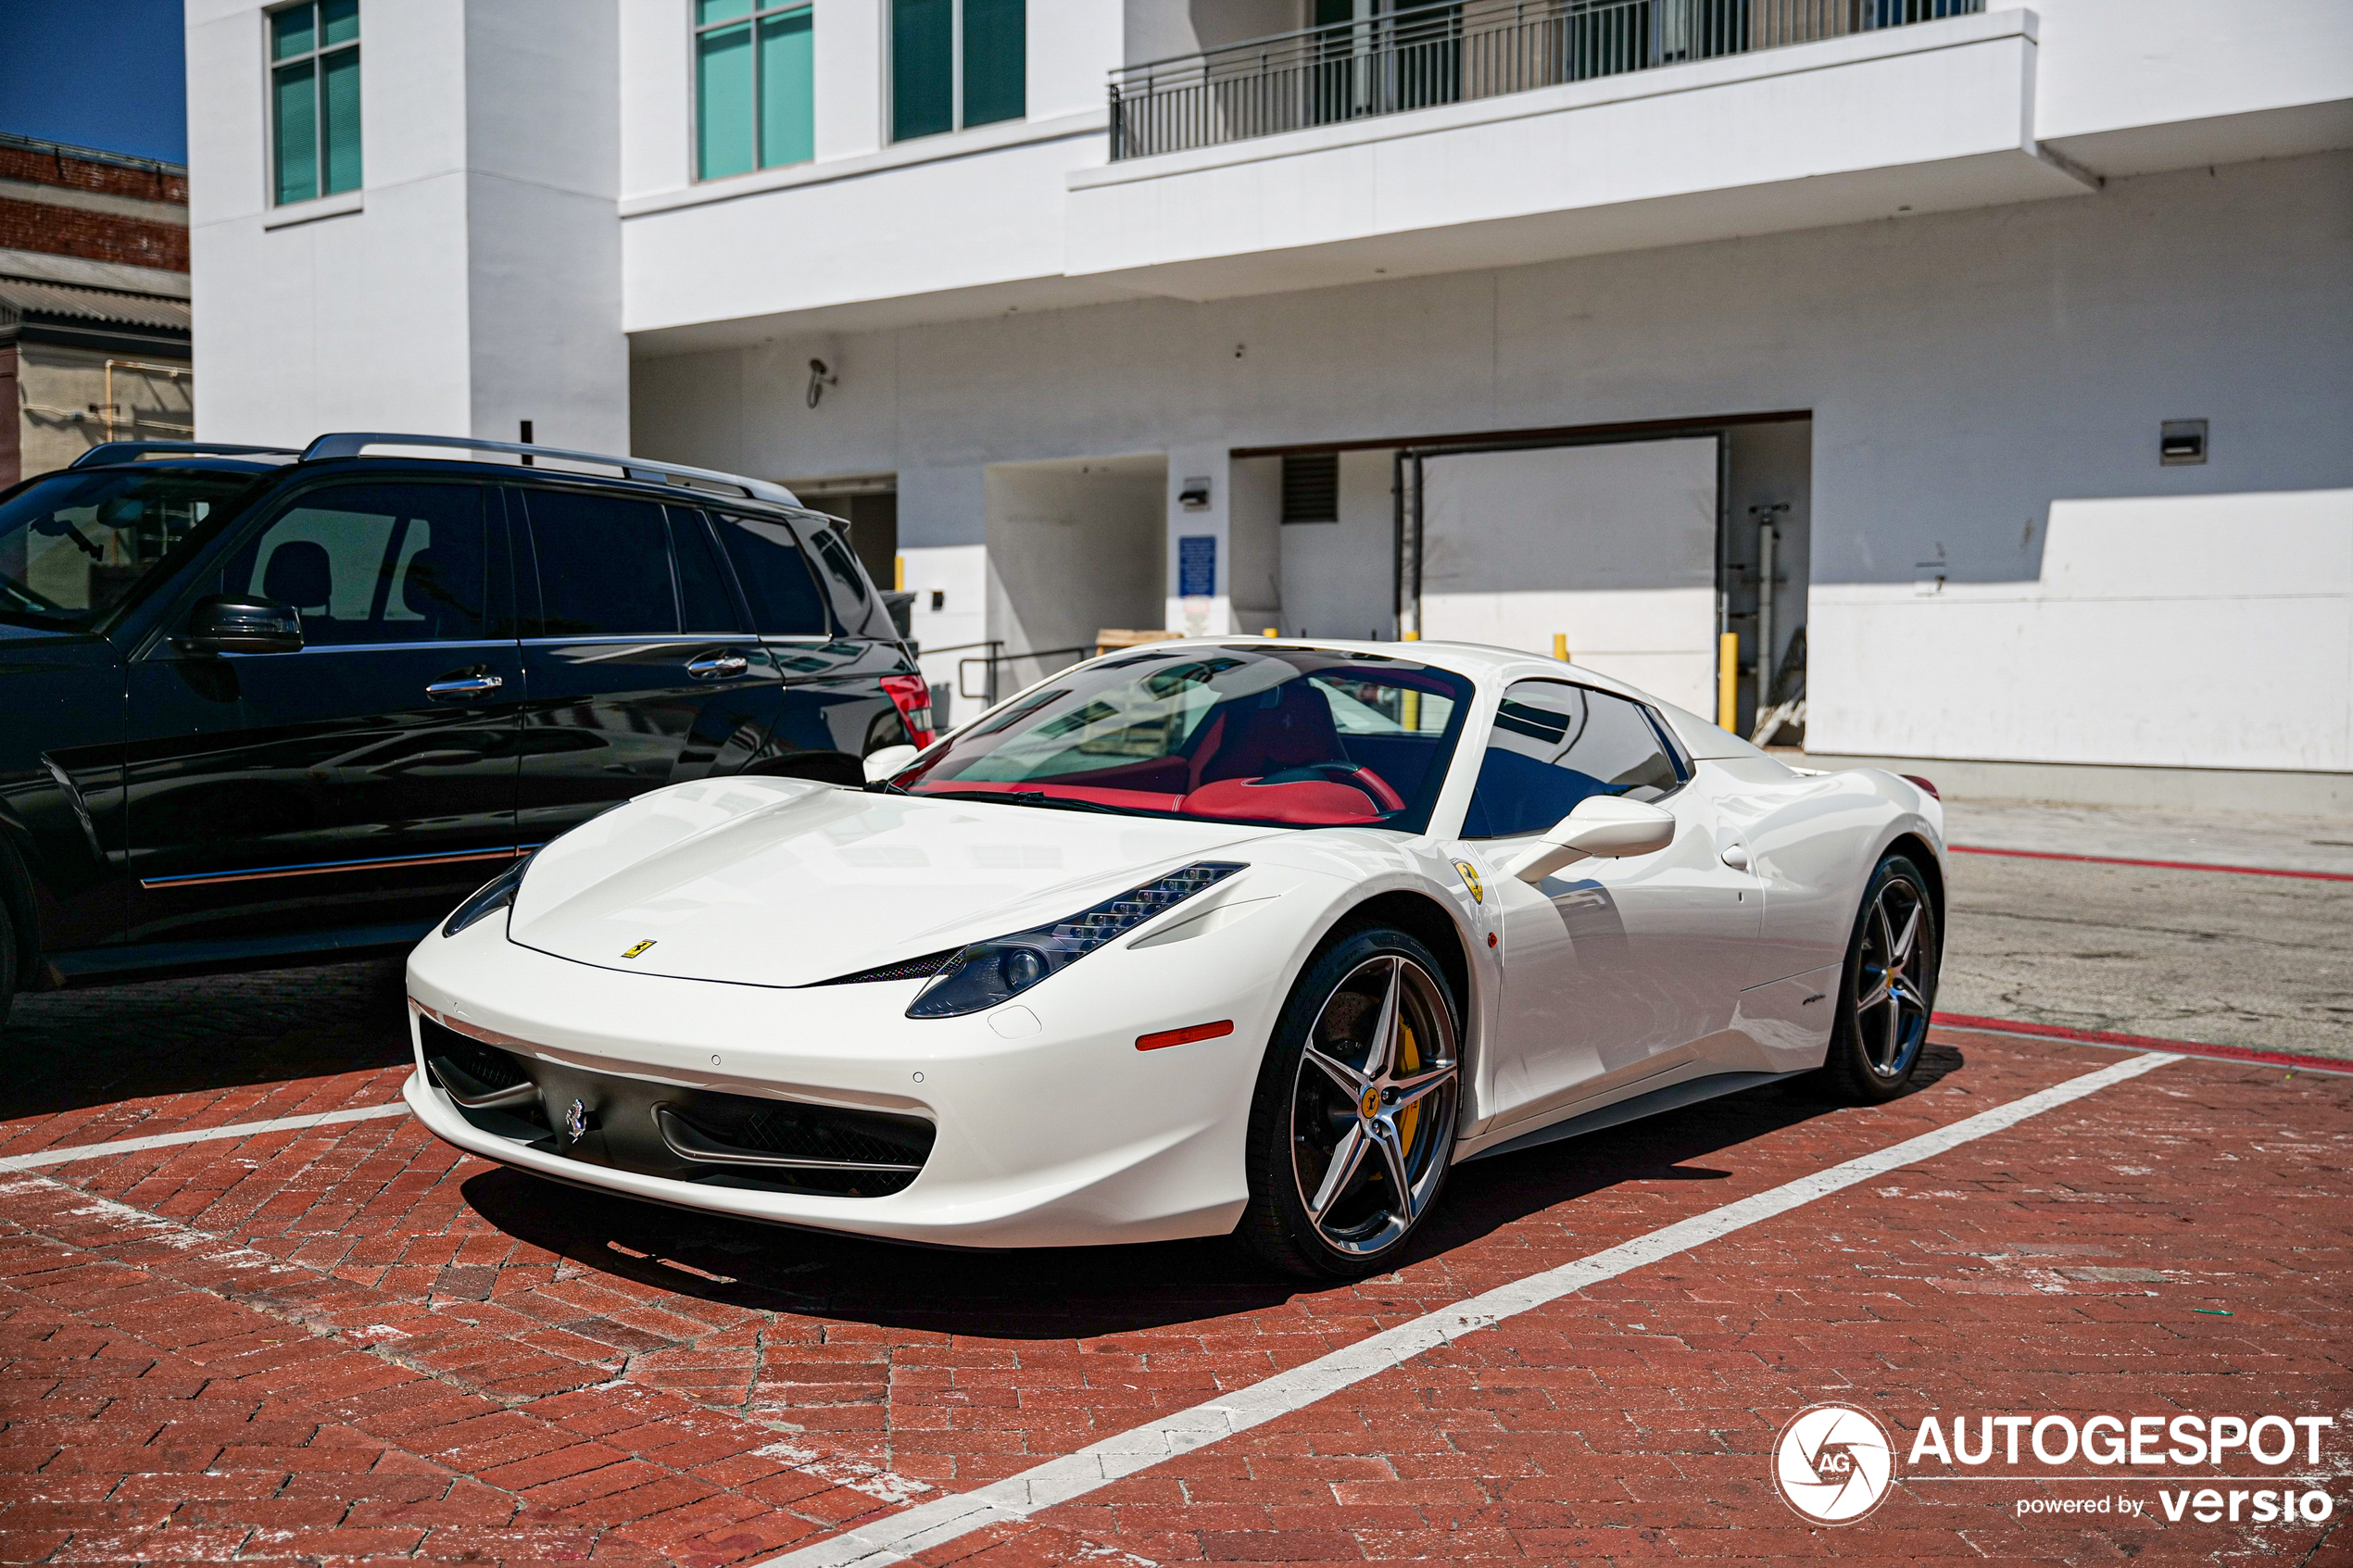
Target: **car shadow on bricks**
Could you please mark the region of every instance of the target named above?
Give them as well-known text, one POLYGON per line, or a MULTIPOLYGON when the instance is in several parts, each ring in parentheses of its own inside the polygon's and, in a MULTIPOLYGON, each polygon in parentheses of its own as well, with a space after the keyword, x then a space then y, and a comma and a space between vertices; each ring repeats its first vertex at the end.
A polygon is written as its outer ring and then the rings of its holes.
POLYGON ((382 1070, 411 1059, 404 1000, 404 960, 395 957, 307 967, 181 977, 119 985, 19 995, 0 1035, 11 1065, 0 1117, 22 1118, 174 1095, 382 1070))
MULTIPOLYGON (((732 1307, 895 1328, 1010 1340, 1083 1338, 1178 1324, 1277 1306, 1319 1287, 1276 1275, 1224 1237, 1134 1246, 990 1252, 920 1248, 680 1210, 497 1169, 467 1178, 459 1191, 477 1215, 503 1233, 565 1259, 573 1270, 732 1307)), ((1629 1182, 1729 1180, 1734 1173, 1708 1160, 1721 1152, 1836 1110, 1800 1082, 1765 1085, 1647 1120, 1459 1168, 1438 1213, 1398 1267, 1441 1256, 1551 1209, 1629 1182)), ((1930 1046, 1910 1093, 1928 1087, 1964 1065, 1958 1049, 1930 1046)))

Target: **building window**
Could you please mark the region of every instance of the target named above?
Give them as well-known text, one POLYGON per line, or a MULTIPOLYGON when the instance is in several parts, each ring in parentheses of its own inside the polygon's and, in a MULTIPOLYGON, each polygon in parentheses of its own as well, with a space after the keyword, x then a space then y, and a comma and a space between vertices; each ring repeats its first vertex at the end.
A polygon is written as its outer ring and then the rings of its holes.
POLYGON ((893 139, 900 141, 1023 117, 1026 113, 1026 0, 891 0, 891 94, 893 139))
POLYGON ((354 190, 361 185, 360 64, 359 0, 308 0, 269 13, 274 203, 283 205, 354 190))
POLYGON ((710 180, 811 160, 813 157, 813 63, 812 6, 808 0, 696 0, 697 177, 710 180))

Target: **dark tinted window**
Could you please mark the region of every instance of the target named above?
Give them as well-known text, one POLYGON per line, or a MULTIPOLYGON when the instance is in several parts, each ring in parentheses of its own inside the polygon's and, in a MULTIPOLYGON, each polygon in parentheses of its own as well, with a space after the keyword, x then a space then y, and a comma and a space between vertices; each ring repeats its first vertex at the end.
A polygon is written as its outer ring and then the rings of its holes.
POLYGON ((814 529, 814 546, 828 574, 848 596, 850 602, 862 606, 868 600, 869 593, 863 573, 839 531, 829 525, 814 529))
POLYGON ((617 497, 569 492, 534 491, 526 493, 543 601, 542 635, 637 635, 676 633, 680 631, 664 509, 657 505, 617 497))
MULTIPOLYGON (((248 474, 147 470, 65 471, 41 478, 0 507, 0 613, 66 624, 86 624, 124 596, 140 579, 214 513, 254 483, 248 474)), ((0 417, 18 419, 13 406, 0 417)))
POLYGON ((220 593, 255 595, 290 604, 300 612, 306 641, 314 646, 473 640, 509 632, 490 626, 491 564, 481 490, 456 484, 368 484, 328 488, 302 494, 233 556, 221 573, 220 593))
POLYGON ((713 520, 752 609, 760 632, 782 635, 824 635, 829 628, 823 602, 791 528, 777 521, 722 516, 713 520))
POLYGON ((1541 832, 1569 814, 1579 802, 1593 795, 1613 795, 1646 801, 1658 799, 1677 786, 1680 776, 1654 725, 1639 704, 1610 695, 1561 682, 1520 682, 1508 689, 1500 706, 1464 825, 1466 838, 1502 837, 1541 832))
POLYGON ((701 514, 672 508, 670 514, 684 630, 688 633, 741 631, 742 626, 701 514))

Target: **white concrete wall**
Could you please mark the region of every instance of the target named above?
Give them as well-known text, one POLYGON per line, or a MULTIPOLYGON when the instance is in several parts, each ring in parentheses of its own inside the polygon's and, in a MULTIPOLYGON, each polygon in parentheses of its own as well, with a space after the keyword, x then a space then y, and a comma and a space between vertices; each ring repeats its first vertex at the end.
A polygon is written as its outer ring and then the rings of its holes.
POLYGON ((614 450, 628 441, 626 343, 621 330, 617 220, 617 43, 611 9, 555 0, 424 0, 364 9, 361 38, 363 189, 294 207, 270 207, 263 12, 255 5, 195 0, 187 8, 195 350, 208 373, 197 421, 205 438, 298 444, 327 429, 372 429, 514 438, 519 419, 534 419, 539 442, 614 450))
POLYGON ((993 466, 985 474, 989 636, 1004 640, 1007 653, 1077 647, 1088 653, 1015 661, 1000 673, 999 689, 1011 692, 1090 653, 1097 633, 1106 628, 1156 627, 1162 613, 1161 539, 1166 483, 1164 459, 1155 457, 993 466))
POLYGON ((1393 636, 1395 633, 1395 532, 1392 451, 1377 449, 1339 454, 1339 519, 1331 523, 1293 523, 1281 529, 1283 606, 1282 630, 1290 634, 1335 637, 1393 636))
MULTIPOLYGON (((1983 583, 2022 625, 2029 585, 2044 582, 2050 525, 2078 501, 2161 508, 2173 498, 2340 490, 2352 486, 2353 157, 2328 155, 2111 182, 2098 195, 1704 245, 1202 305, 1157 301, 848 335, 845 363, 877 367, 812 414, 800 408, 791 344, 641 365, 641 445, 655 454, 698 461, 761 450, 776 472, 899 472, 903 537, 912 545, 981 545, 980 470, 988 463, 1122 451, 1169 451, 1171 475, 1222 473, 1216 515, 1171 512, 1170 532, 1225 532, 1222 454, 1234 448, 1810 408, 1813 749, 1993 758, 2035 755, 2032 735, 2064 735, 2076 711, 2064 652, 2051 680, 2018 684, 1996 665, 1939 650, 1944 606, 1912 597, 1917 562, 1942 560, 1949 595, 1983 583), (2210 419, 2214 457, 2205 467, 2158 466, 2161 420, 2210 419), (1906 715, 1930 680, 1946 684, 1931 740, 1906 715), (671 409, 652 389, 692 383, 696 395, 671 409)), ((2240 688, 2279 679, 2265 649, 2154 601, 2128 614, 2142 645, 2171 653, 2139 700, 2168 721, 2233 736, 2240 688)), ((2300 755, 2234 740, 2199 765, 2329 767, 2325 746, 2300 755)), ((1285 619, 1298 620, 1303 585, 1286 571, 1285 619)), ((2297 682, 2345 681, 2322 663, 2297 682)))

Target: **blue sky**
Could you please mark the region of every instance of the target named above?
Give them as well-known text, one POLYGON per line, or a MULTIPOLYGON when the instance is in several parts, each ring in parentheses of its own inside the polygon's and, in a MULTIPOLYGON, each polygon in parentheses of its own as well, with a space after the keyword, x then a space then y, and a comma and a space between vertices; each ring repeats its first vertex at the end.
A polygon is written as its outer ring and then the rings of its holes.
POLYGON ((184 69, 181 0, 0 0, 0 131, 182 163, 186 157, 184 69))

